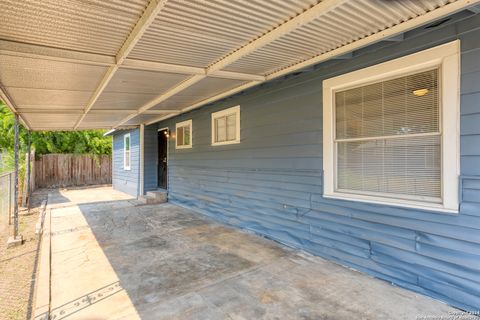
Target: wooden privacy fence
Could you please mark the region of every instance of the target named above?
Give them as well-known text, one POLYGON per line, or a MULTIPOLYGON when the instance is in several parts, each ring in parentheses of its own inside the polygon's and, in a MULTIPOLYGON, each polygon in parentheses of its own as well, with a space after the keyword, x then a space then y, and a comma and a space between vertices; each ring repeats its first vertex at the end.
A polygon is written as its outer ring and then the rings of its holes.
POLYGON ((41 158, 35 161, 35 184, 37 188, 76 186, 102 184, 111 184, 112 178, 112 167, 111 156, 107 155, 95 156, 87 155, 65 154, 48 154, 39 157, 41 158))

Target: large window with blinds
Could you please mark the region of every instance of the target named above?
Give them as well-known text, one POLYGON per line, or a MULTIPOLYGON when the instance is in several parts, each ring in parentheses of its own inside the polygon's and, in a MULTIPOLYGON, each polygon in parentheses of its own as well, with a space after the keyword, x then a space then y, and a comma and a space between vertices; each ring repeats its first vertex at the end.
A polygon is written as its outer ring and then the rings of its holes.
POLYGON ((441 202, 441 158, 438 68, 435 69, 335 92, 335 141, 337 152, 337 190, 369 194, 376 194, 400 198, 429 199, 433 202, 441 202))
POLYGON ((441 56, 430 61, 431 54, 425 55, 426 61, 421 59, 422 53, 399 59, 329 80, 324 83, 324 91, 329 95, 326 118, 329 142, 324 141, 324 150, 331 159, 327 159, 325 186, 326 196, 377 202, 456 211, 458 207, 456 196, 458 189, 448 185, 450 183, 458 187, 458 161, 451 161, 458 158, 458 107, 458 86, 451 77, 458 78, 458 57, 450 62, 457 62, 457 66, 452 66, 448 59, 456 54, 446 56, 437 51, 441 56), (445 74, 446 69, 450 70, 457 69, 456 74, 445 74), (396 65, 401 68, 395 73, 396 65), (420 62, 415 67, 415 61, 420 62), (449 180, 445 177, 455 177, 449 180), (413 61, 409 66, 408 60, 413 61))

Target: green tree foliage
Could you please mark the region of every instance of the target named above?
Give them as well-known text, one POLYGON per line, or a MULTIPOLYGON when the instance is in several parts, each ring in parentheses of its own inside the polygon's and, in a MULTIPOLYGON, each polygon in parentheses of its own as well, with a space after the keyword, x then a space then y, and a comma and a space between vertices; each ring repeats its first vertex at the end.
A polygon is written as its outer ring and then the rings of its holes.
MULTIPOLYGON (((31 132, 31 144, 35 149, 37 155, 52 153, 69 153, 98 155, 107 154, 111 154, 112 150, 112 142, 111 137, 103 137, 105 131, 101 130, 85 130, 83 131, 55 131, 31 132)), ((6 105, 0 100, 0 153, 12 153, 14 146, 14 117, 6 105)), ((20 125, 20 150, 24 153, 27 148, 27 130, 20 125)))

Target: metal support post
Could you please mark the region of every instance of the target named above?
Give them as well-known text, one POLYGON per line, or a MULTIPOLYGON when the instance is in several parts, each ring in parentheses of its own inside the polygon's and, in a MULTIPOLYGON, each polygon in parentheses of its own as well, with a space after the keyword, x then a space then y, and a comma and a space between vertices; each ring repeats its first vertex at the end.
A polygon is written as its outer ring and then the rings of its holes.
POLYGON ((15 160, 14 169, 14 178, 13 185, 14 189, 13 206, 14 219, 13 220, 13 235, 8 239, 7 244, 7 248, 14 247, 23 244, 23 237, 19 233, 19 211, 18 203, 19 189, 18 191, 19 181, 19 115, 15 113, 14 134, 14 162, 15 160))
POLYGON ((30 186, 31 180, 31 142, 30 131, 28 131, 27 134, 27 140, 28 138, 27 147, 27 160, 26 158, 27 164, 26 168, 27 182, 26 191, 27 203, 27 208, 30 209, 30 204, 31 190, 30 186))
POLYGON ((19 118, 18 114, 15 114, 14 133, 14 163, 15 161, 14 168, 14 219, 13 238, 16 239, 18 235, 19 231, 18 204, 18 191, 19 169, 19 118))

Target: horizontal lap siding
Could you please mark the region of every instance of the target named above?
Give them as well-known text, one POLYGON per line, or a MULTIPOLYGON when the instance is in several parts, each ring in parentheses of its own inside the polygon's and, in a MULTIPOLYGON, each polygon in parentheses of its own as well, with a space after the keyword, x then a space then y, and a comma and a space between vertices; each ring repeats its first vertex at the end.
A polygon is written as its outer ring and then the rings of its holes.
POLYGON ((144 138, 144 146, 145 164, 151 164, 149 165, 145 165, 144 177, 144 192, 155 190, 157 189, 157 168, 156 163, 158 154, 157 133, 157 129, 156 125, 145 126, 144 138))
POLYGON ((392 44, 383 43, 358 51, 352 59, 340 62, 328 62, 305 74, 282 81, 270 83, 206 107, 161 123, 159 127, 169 126, 172 131, 176 122, 193 119, 193 149, 175 150, 174 143, 170 143, 169 166, 169 200, 211 216, 226 223, 251 230, 289 245, 309 251, 410 289, 438 298, 458 307, 472 310, 480 308, 480 148, 480 43, 480 17, 476 16, 429 32, 416 30, 406 35, 406 41, 392 44), (458 38, 462 40, 461 151, 461 164, 462 182, 460 214, 454 215, 355 202, 322 198, 322 80, 340 74, 385 61, 453 40, 458 38), (214 147, 210 146, 211 128, 211 113, 236 105, 241 105, 241 144, 214 147))
POLYGON ((113 160, 112 183, 115 189, 122 191, 133 196, 138 196, 139 188, 139 165, 140 143, 140 133, 138 129, 127 131, 120 131, 113 136, 113 160), (124 170, 124 135, 130 132, 131 138, 131 170, 124 170))

